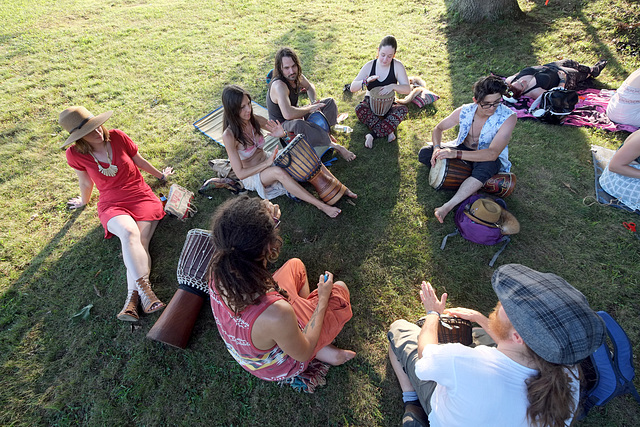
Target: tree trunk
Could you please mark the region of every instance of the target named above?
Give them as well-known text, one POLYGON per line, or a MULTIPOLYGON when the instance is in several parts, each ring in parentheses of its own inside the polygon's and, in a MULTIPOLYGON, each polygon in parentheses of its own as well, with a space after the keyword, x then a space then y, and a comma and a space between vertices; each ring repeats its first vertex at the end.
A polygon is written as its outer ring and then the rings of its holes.
POLYGON ((477 22, 485 20, 492 21, 505 18, 512 19, 520 17, 524 14, 519 7, 517 0, 452 0, 451 5, 452 9, 458 12, 462 20, 468 22, 477 22))

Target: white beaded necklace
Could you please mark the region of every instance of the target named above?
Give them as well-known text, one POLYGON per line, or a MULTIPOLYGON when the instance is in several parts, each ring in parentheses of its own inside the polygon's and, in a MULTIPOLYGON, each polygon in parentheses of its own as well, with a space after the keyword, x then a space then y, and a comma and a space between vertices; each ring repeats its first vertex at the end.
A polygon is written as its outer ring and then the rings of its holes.
POLYGON ((109 165, 110 166, 106 168, 102 167, 100 163, 93 153, 94 152, 90 152, 91 155, 94 159, 98 167, 99 172, 106 176, 111 177, 115 177, 118 171, 118 170, 117 166, 111 163, 112 162, 108 149, 108 148, 105 143, 106 152, 108 160, 109 165))

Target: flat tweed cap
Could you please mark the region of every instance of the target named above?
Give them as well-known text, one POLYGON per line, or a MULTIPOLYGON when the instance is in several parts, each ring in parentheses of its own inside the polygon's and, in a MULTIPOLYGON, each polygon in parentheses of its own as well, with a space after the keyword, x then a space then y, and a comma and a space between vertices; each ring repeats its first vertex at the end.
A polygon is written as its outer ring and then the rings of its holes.
POLYGON ((591 355, 602 343, 605 337, 605 326, 603 321, 590 307, 584 295, 559 276, 551 273, 541 273, 517 263, 500 266, 493 274, 492 285, 509 319, 528 347, 546 361, 557 364, 572 365, 591 355))

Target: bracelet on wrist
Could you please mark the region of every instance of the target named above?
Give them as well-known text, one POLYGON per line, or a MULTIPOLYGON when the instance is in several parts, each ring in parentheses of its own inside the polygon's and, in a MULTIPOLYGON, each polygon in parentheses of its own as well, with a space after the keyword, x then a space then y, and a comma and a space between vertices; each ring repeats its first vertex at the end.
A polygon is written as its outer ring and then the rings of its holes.
POLYGON ((432 314, 436 314, 440 319, 441 315, 439 312, 433 310, 429 310, 426 314, 428 315, 432 314))
POLYGON ((462 150, 457 150, 456 153, 456 159, 457 159, 461 160, 462 158, 462 150))
POLYGON ((166 181, 166 177, 164 173, 163 172, 160 178, 157 179, 161 181, 166 181))

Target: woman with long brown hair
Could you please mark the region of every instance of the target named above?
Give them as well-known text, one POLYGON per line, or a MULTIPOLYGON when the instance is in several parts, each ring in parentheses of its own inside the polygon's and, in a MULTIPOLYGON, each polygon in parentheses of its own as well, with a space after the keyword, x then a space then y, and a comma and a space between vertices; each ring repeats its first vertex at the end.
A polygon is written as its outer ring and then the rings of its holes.
POLYGON ((302 374, 313 358, 334 365, 339 365, 353 358, 355 352, 337 348, 331 344, 352 315, 348 287, 340 281, 334 283, 333 274, 326 271, 319 277, 316 290, 311 293, 304 264, 298 258, 290 259, 272 275, 266 267, 278 257, 282 241, 279 235, 280 213, 279 207, 266 200, 251 198, 245 195, 227 201, 215 213, 212 222, 212 240, 216 249, 209 266, 211 307, 221 336, 231 354, 242 367, 259 378, 271 381, 284 380, 302 374))
MULTIPOLYGON (((281 195, 288 193, 304 201, 313 205, 331 217, 336 217, 341 211, 338 207, 331 206, 316 198, 307 191, 283 169, 272 164, 277 155, 277 149, 270 153, 265 152, 263 148, 265 141, 260 129, 266 129, 273 137, 284 137, 286 133, 279 122, 266 119, 253 114, 250 94, 237 85, 229 85, 223 89, 222 98, 224 110, 224 123, 223 142, 227 152, 232 169, 241 181, 246 189, 256 191, 261 198, 269 200, 281 195)), ((357 198, 356 194, 347 189, 345 193, 348 197, 357 198)))

